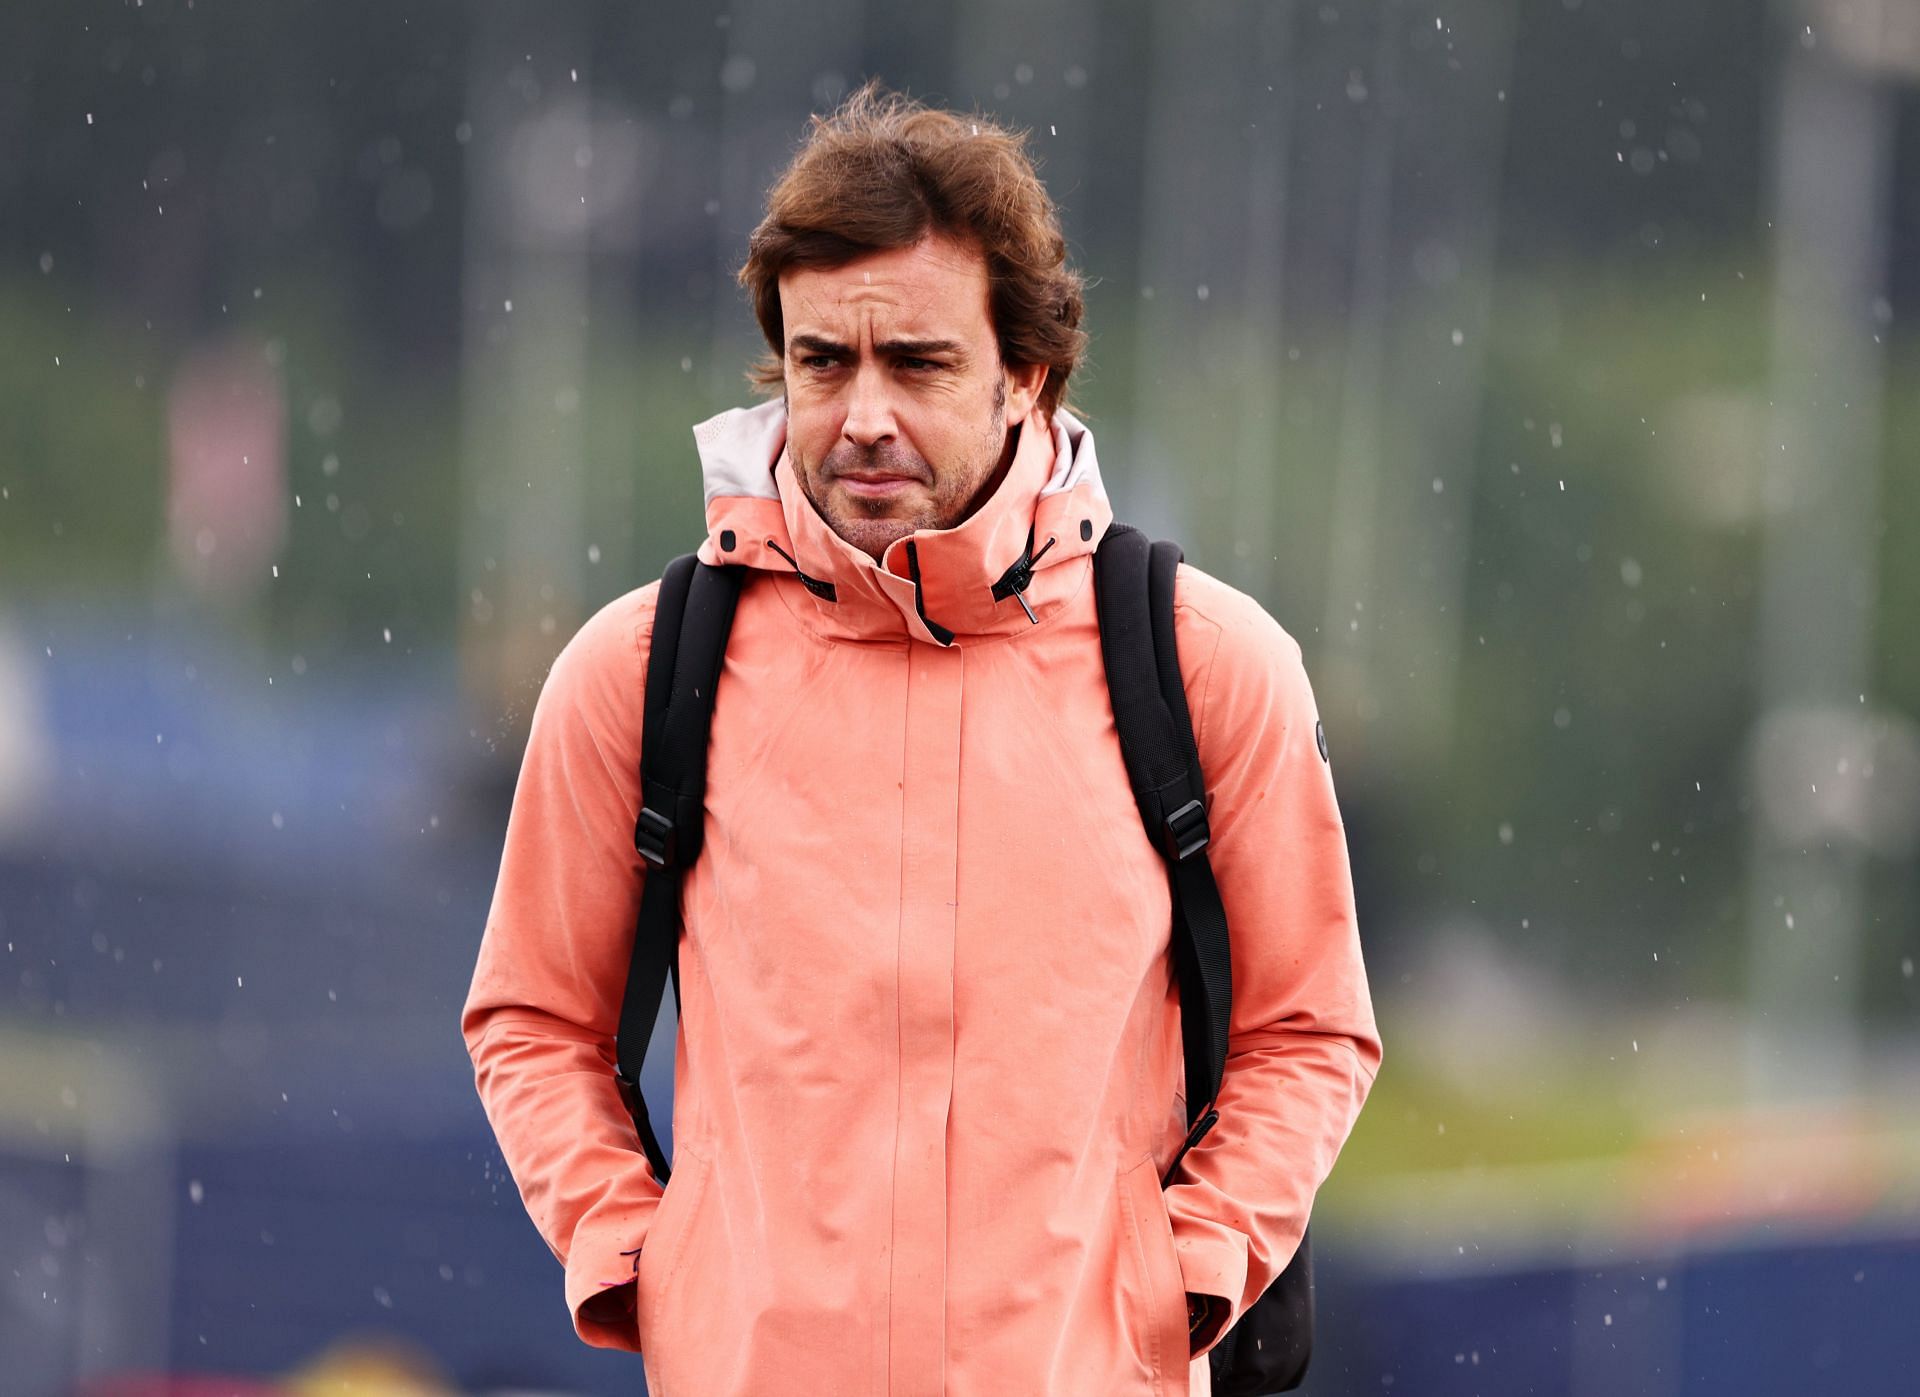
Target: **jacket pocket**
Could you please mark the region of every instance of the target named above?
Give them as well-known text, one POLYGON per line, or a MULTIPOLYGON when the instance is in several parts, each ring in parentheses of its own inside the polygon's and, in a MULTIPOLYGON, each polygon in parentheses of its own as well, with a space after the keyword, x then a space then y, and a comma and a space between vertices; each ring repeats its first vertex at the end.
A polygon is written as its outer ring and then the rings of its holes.
POLYGON ((1145 1301, 1134 1316, 1158 1392, 1186 1394, 1189 1353, 1185 1286, 1155 1163, 1150 1155, 1122 1173, 1121 1190, 1126 1205, 1129 1252, 1145 1301))
POLYGON ((678 1145, 673 1169, 641 1252, 636 1277, 636 1307, 639 1341, 651 1384, 656 1367, 662 1371, 681 1337, 662 1325, 670 1322, 674 1307, 670 1304, 684 1260, 685 1244, 705 1194, 709 1171, 705 1157, 683 1143, 678 1145))

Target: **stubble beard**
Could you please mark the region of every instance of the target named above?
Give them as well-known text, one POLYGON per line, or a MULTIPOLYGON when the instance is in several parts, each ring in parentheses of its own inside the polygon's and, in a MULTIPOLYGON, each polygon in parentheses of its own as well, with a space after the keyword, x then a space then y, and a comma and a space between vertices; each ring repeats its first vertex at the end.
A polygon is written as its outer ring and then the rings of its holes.
POLYGON ((994 481, 1006 440, 1004 417, 1005 387, 1003 379, 996 384, 990 423, 981 444, 981 457, 959 469, 937 470, 917 455, 891 445, 861 450, 843 441, 828 453, 819 470, 795 470, 795 476, 808 502, 839 538, 877 560, 891 544, 918 531, 950 528, 966 519, 994 481), (926 508, 906 517, 891 514, 895 506, 888 500, 841 493, 845 508, 834 509, 827 498, 833 475, 843 471, 891 472, 931 483, 933 496, 926 508), (979 469, 979 459, 987 463, 984 471, 979 469))

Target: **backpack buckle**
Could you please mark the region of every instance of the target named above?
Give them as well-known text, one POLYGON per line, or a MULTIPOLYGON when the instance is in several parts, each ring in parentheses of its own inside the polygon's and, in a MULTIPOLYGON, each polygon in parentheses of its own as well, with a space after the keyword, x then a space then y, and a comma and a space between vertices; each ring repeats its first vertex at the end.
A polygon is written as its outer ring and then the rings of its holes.
POLYGON ((671 865, 677 852, 676 827, 673 820, 650 807, 643 806, 636 822, 634 840, 636 851, 648 862, 658 867, 665 868, 671 865))
POLYGON ((1164 819, 1168 848, 1176 861, 1183 861, 1204 850, 1209 845, 1210 833, 1204 802, 1194 798, 1164 819))

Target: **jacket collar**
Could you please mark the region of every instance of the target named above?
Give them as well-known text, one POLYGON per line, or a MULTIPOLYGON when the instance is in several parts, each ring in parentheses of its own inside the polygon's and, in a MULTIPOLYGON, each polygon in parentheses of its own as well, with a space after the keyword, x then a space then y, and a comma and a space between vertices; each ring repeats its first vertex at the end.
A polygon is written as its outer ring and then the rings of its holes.
POLYGON ((704 475, 708 536, 699 554, 705 563, 746 565, 775 575, 797 613, 831 635, 852 639, 907 639, 958 645, 1013 633, 1046 620, 1086 582, 1087 560, 1112 519, 1089 429, 1069 412, 1057 409, 1043 430, 1037 418, 1021 425, 1011 468, 992 496, 968 519, 952 529, 918 531, 892 544, 877 562, 835 535, 799 488, 786 448, 785 402, 773 400, 755 407, 730 409, 694 427, 704 475))

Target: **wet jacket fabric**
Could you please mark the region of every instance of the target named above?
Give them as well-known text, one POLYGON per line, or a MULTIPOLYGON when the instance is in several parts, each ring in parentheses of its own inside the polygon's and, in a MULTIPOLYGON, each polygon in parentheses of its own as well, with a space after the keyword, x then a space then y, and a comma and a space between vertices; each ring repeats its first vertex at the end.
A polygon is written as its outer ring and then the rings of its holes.
POLYGON ((1249 597, 1183 564, 1175 588, 1180 661, 1210 792, 1211 854, 1231 926, 1235 994, 1219 1121, 1164 1194, 1158 1181, 1184 1134, 1184 1078, 1167 875, 1132 800, 1104 680, 1090 558, 1111 517, 1090 430, 1064 411, 1022 433, 1003 484, 965 523, 897 541, 878 563, 837 538, 798 490, 786 453, 782 403, 727 412, 695 428, 708 495, 704 559, 749 567, 715 701, 703 852, 685 879, 672 1176, 662 1196, 613 1083, 613 1047, 645 866, 634 850, 644 680, 657 583, 608 603, 562 649, 537 703, 462 1027, 483 1102, 531 1218, 565 1268, 565 1298, 586 1343, 641 1352, 655 1397, 755 1394, 1163 1394, 1207 1391, 1206 1361, 1189 1359, 1185 1294, 1224 1296, 1237 1316, 1288 1260, 1381 1062, 1357 928, 1342 821, 1298 644, 1249 597), (637 1277, 637 1314, 608 1323, 582 1311, 591 1296, 637 1277), (1028 545, 1042 554, 1025 596, 1037 620, 993 588, 1028 545))

